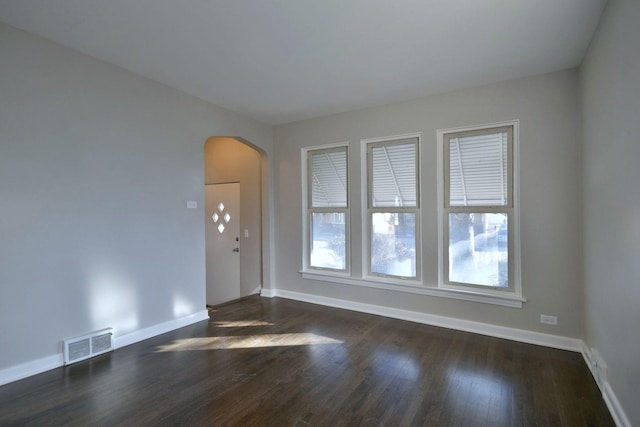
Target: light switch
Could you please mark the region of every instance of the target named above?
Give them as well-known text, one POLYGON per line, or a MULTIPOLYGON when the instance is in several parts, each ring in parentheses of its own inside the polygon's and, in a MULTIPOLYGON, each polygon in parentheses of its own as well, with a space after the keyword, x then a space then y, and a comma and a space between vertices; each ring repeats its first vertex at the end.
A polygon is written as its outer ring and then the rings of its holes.
POLYGON ((244 229, 244 237, 247 238, 249 237, 249 231, 248 229, 244 229))
POLYGON ((197 201, 187 201, 187 208, 190 209, 196 209, 197 207, 197 201))

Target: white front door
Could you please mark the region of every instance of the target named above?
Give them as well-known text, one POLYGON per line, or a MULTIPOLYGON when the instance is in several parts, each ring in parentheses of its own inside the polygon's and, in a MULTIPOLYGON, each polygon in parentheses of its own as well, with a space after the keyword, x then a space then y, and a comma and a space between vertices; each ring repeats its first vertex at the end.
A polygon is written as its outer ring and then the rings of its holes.
POLYGON ((206 304, 215 305, 240 298, 240 187, 240 183, 231 183, 227 184, 215 184, 205 185, 206 245, 206 304))

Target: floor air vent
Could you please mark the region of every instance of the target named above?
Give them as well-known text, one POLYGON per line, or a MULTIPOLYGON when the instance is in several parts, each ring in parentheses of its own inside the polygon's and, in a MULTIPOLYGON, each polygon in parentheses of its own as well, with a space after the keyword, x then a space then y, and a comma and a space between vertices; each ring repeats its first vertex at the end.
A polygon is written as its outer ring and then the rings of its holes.
POLYGON ((81 361, 113 350, 113 328, 108 328, 75 338, 69 339, 64 341, 64 361, 66 365, 81 361))

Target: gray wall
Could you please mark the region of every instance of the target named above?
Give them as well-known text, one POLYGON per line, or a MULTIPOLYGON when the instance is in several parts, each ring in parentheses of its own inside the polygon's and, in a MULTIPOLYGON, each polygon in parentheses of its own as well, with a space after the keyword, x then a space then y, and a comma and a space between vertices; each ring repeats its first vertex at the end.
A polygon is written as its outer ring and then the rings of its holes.
POLYGON ((185 316, 205 309, 205 284, 203 198, 204 173, 203 146, 209 135, 239 135, 271 154, 271 128, 25 32, 0 24, 0 217, 0 370, 61 352, 60 340, 112 325, 118 336, 185 316), (187 200, 199 201, 198 209, 186 209, 187 200))
POLYGON ((581 277, 579 116, 577 71, 572 70, 449 93, 381 107, 356 111, 279 126, 274 131, 275 192, 276 278, 277 288, 300 292, 404 309, 577 338, 582 337, 582 290, 581 277), (352 244, 353 271, 357 276, 361 270, 360 191, 360 139, 422 131, 424 135, 422 155, 423 257, 426 284, 437 284, 436 129, 502 121, 520 118, 522 276, 523 292, 528 300, 521 309, 302 279, 298 273, 301 268, 301 180, 300 149, 305 146, 350 141, 350 147, 352 244), (559 316, 559 326, 540 325, 538 318, 541 313, 559 316))
MULTIPOLYGON (((205 145, 205 184, 240 182, 240 249, 240 296, 248 296, 262 284, 261 206, 261 156, 256 150, 232 138, 214 138, 209 139, 205 145), (249 238, 242 234, 246 228, 249 232, 249 238)), ((206 216, 204 220, 210 220, 206 216)))
POLYGON ((587 345, 598 350, 608 366, 608 380, 632 425, 640 426, 640 409, 638 395, 640 384, 640 269, 638 258, 640 251, 640 28, 640 2, 628 0, 613 0, 608 4, 581 70, 583 118, 584 208, 584 277, 586 301, 585 318, 587 345))

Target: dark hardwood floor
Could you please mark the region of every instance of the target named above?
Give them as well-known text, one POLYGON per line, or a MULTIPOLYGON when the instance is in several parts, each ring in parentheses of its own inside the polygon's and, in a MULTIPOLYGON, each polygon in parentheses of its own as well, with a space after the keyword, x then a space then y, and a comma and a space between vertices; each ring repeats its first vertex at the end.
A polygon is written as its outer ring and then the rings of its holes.
POLYGON ((163 425, 368 426, 614 426, 600 393, 580 354, 343 310, 286 300, 253 297, 212 310, 212 319, 120 349, 110 354, 0 387, 0 425, 76 426, 108 426, 163 425))

